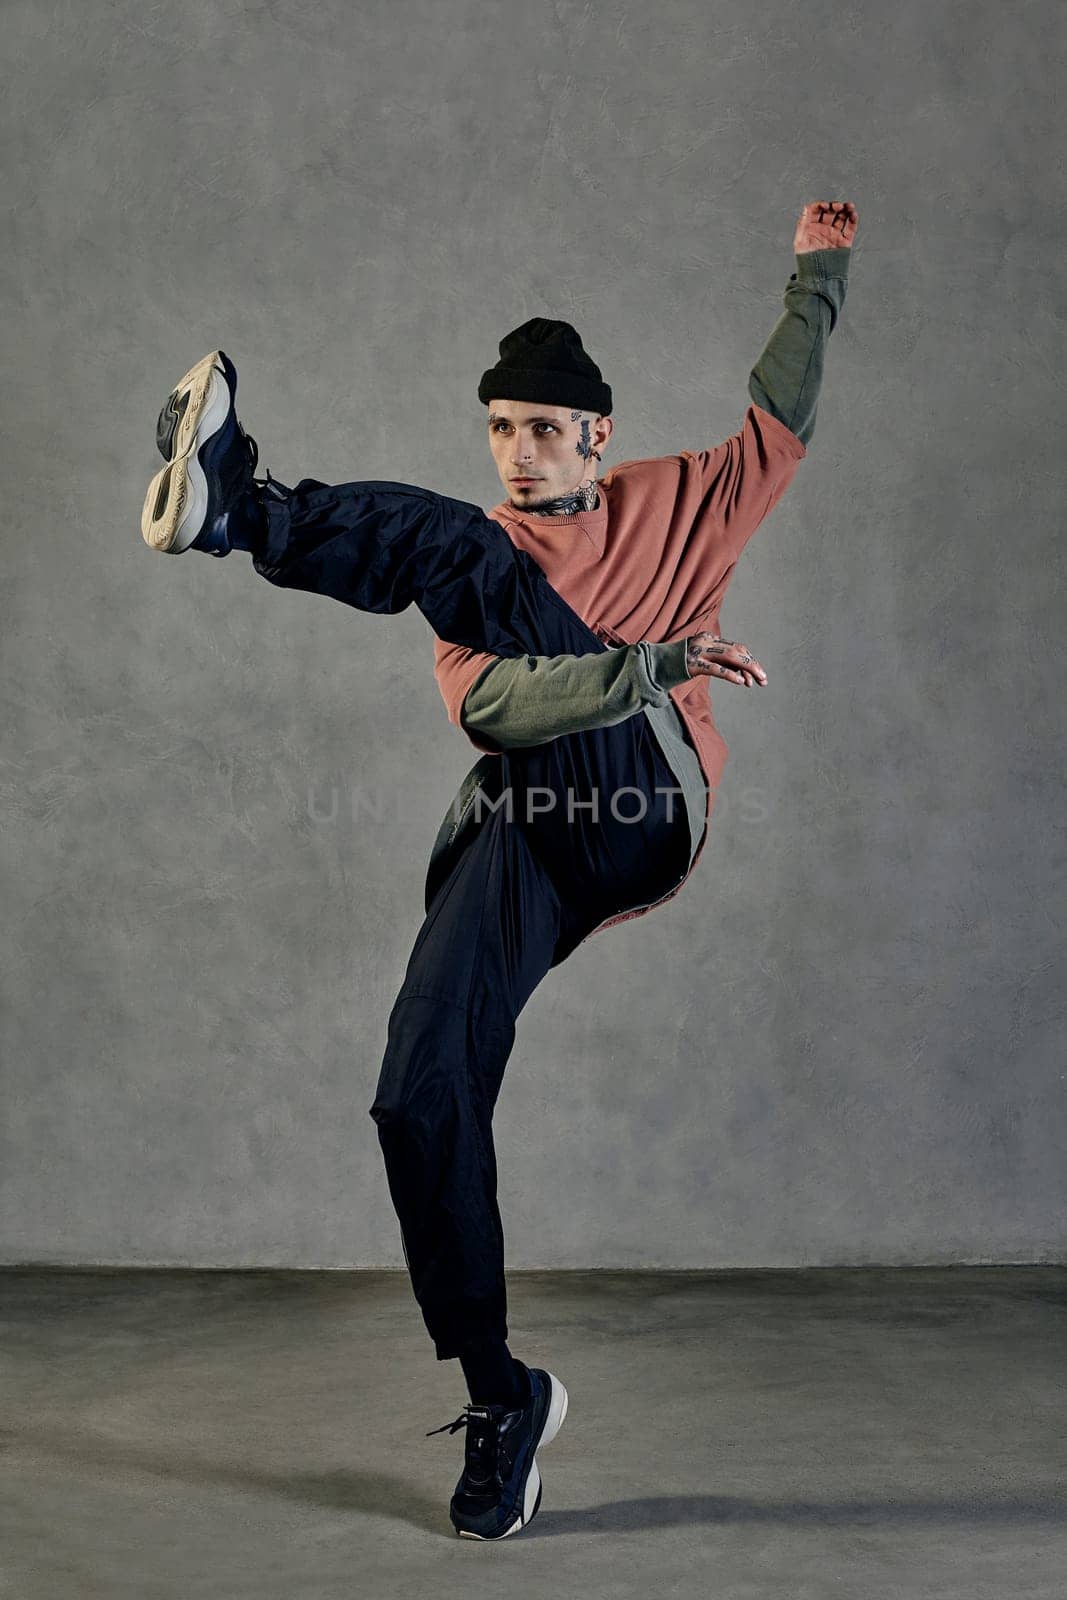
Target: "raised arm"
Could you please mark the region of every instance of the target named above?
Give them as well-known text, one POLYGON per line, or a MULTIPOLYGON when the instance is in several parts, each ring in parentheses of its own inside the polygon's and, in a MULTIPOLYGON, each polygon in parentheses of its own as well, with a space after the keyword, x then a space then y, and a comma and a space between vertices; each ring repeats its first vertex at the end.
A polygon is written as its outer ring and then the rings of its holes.
POLYGON ((850 202, 816 202, 803 208, 794 237, 796 267, 783 296, 785 309, 751 373, 747 389, 753 401, 785 425, 806 446, 813 435, 817 405, 822 382, 826 345, 840 315, 846 293, 852 241, 859 217, 850 202))

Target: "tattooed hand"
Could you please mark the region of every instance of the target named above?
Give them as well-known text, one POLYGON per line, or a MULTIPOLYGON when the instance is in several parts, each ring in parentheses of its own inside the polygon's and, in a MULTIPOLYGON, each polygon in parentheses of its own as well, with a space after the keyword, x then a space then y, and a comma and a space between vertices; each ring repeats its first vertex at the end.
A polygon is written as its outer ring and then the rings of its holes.
POLYGON ((730 682, 749 686, 754 683, 766 686, 767 676, 762 667, 749 652, 746 646, 740 642, 728 641, 711 632, 699 632, 686 638, 686 665, 690 676, 705 675, 716 676, 730 682))
POLYGON ((796 226, 793 243, 794 252, 799 254, 829 248, 851 248, 858 224, 858 213, 853 203, 845 201, 837 202, 818 201, 804 206, 796 226))

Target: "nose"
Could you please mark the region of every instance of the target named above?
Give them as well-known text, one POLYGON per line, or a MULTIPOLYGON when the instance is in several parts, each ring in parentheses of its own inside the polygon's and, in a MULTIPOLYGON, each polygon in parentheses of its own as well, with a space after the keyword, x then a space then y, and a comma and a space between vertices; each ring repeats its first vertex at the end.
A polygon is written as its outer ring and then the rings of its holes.
POLYGON ((521 433, 517 431, 513 438, 512 461, 515 467, 531 463, 533 458, 532 444, 528 435, 525 444, 521 433))

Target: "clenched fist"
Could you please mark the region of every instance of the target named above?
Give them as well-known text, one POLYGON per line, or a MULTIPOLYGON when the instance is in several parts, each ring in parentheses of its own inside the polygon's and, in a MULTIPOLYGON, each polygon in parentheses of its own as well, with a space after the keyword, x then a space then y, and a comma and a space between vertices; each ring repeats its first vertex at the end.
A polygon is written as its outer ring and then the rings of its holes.
POLYGON ((726 640, 712 632, 699 632, 686 638, 686 665, 690 676, 709 675, 746 686, 753 684, 766 685, 768 675, 743 643, 726 640))
POLYGON ((836 247, 843 248, 851 247, 858 223, 858 213, 852 202, 819 202, 809 203, 803 208, 795 230, 793 245, 795 254, 836 247))

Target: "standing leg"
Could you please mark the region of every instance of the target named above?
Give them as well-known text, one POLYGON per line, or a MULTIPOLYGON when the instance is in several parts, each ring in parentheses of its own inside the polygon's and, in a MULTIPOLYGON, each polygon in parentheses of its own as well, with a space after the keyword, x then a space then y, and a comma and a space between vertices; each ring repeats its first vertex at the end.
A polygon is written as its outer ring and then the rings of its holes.
POLYGON ((415 943, 388 1025, 388 1043, 370 1115, 376 1121, 414 1293, 439 1359, 457 1356, 475 1339, 504 1341, 507 1337, 503 1234, 496 1195, 497 1177, 491 1119, 515 1036, 515 1020, 553 961, 561 926, 560 897, 519 829, 500 810, 477 831, 434 898, 415 943))
POLYGON ((492 799, 512 798, 481 818, 433 895, 389 1020, 387 1048, 370 1114, 375 1119, 414 1292, 440 1359, 458 1355, 475 1340, 504 1342, 507 1337, 503 1234, 497 1200, 492 1115, 514 1041, 516 1020, 536 987, 607 915, 658 899, 676 884, 689 861, 686 815, 668 804, 674 777, 640 716, 591 735, 574 734, 503 756, 492 799), (535 787, 556 804, 526 822, 525 797, 535 787), (600 785, 600 821, 594 823, 582 809, 588 780, 600 785), (616 776, 624 780, 629 802, 618 818, 610 810, 616 776), (565 816, 568 790, 577 802, 573 824, 565 816), (646 806, 639 820, 633 796, 646 806))

